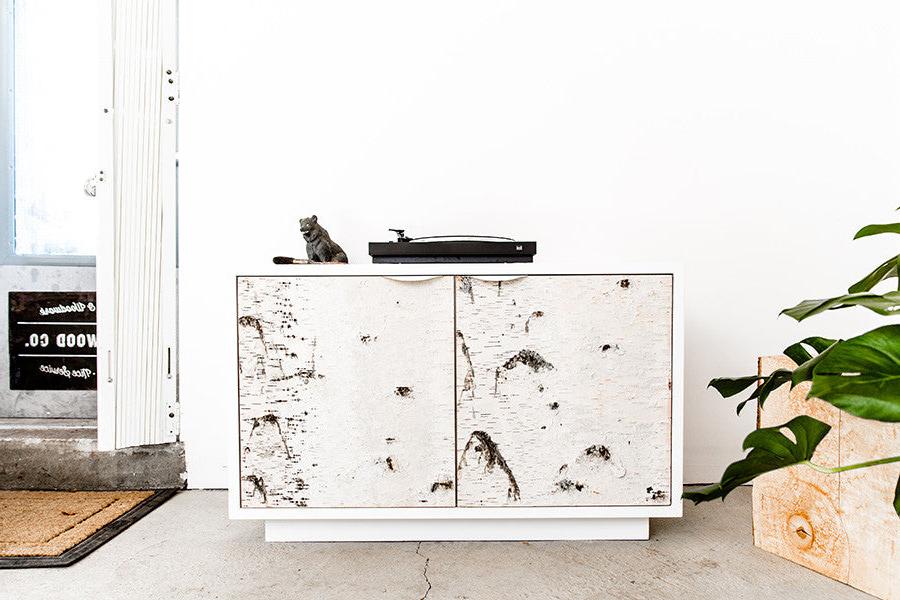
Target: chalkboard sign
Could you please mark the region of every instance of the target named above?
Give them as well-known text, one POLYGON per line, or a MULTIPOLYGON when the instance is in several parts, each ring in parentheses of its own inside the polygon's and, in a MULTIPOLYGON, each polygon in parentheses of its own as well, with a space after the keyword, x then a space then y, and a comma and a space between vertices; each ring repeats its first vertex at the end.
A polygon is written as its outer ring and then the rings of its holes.
POLYGON ((9 292, 9 324, 10 390, 96 390, 96 296, 94 292, 9 292))

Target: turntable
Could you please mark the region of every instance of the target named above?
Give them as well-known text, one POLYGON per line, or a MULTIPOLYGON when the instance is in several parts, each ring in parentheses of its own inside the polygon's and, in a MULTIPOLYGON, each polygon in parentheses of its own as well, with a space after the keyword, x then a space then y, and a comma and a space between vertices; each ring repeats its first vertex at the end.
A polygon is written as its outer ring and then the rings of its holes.
POLYGON ((369 242, 369 253, 374 263, 516 263, 533 262, 533 258, 536 253, 536 241, 517 241, 509 237, 474 235, 446 235, 415 237, 407 237, 404 229, 389 229, 398 236, 394 242, 369 242))

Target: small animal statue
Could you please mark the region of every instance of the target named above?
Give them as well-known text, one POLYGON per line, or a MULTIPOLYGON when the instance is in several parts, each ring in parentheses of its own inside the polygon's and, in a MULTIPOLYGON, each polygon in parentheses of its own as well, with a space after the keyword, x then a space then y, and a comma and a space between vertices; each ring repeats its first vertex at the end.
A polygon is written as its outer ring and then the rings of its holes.
POLYGON ((339 245, 331 239, 327 231, 318 222, 316 214, 310 217, 300 219, 300 227, 303 237, 306 242, 306 249, 308 257, 311 262, 334 262, 347 263, 348 259, 346 254, 339 245))

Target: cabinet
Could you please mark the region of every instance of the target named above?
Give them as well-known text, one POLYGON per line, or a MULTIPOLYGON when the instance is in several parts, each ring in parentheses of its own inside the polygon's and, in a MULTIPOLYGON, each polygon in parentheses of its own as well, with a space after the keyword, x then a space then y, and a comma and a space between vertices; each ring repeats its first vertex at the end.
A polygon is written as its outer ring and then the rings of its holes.
MULTIPOLYGON (((680 326, 676 317, 678 280, 674 271, 603 274, 576 272, 541 274, 522 267, 507 268, 499 275, 458 265, 454 268, 313 267, 297 275, 239 276, 236 280, 238 411, 236 433, 238 450, 232 480, 232 517, 303 520, 304 539, 351 539, 335 533, 343 525, 393 521, 398 527, 415 521, 439 539, 478 539, 543 538, 526 532, 531 521, 619 518, 680 515, 680 326), (501 534, 464 534, 466 521, 478 522, 477 531, 485 532, 505 519, 522 520, 520 529, 501 534)), ((296 539, 274 531, 287 525, 272 522, 271 539, 296 539)), ((607 537, 588 527, 581 521, 585 537, 607 537)), ((386 539, 378 532, 357 539, 386 539)), ((561 531, 562 521, 547 531, 561 531)))

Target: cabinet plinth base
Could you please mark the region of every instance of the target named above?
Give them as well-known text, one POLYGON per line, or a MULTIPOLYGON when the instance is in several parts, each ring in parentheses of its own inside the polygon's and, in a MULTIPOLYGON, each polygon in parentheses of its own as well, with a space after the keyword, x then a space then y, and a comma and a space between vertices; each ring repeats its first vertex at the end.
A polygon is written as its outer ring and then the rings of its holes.
POLYGON ((634 518, 585 518, 473 519, 357 519, 335 520, 269 520, 265 522, 265 540, 270 542, 427 541, 520 541, 565 540, 649 540, 649 517, 634 518))

